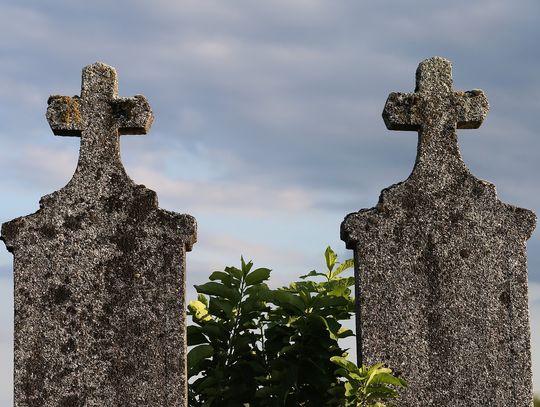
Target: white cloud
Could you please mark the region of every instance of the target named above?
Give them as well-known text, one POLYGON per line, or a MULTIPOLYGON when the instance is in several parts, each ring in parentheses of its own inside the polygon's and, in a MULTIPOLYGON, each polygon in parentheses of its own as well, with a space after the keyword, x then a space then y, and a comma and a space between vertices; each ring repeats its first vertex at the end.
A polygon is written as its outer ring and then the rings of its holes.
POLYGON ((241 214, 245 216, 260 216, 267 213, 278 211, 296 212, 308 209, 313 205, 315 199, 307 192, 299 188, 286 187, 282 188, 255 184, 251 184, 204 181, 191 181, 171 178, 145 168, 131 168, 130 175, 137 183, 141 183, 156 191, 163 200, 180 202, 183 207, 191 211, 213 213, 211 214, 228 213, 241 214))
MULTIPOLYGON (((199 213, 204 212, 215 214, 223 213, 240 214, 247 216, 259 216, 277 211, 296 212, 312 208, 315 202, 315 197, 305 189, 288 186, 279 186, 240 182, 228 182, 222 179, 215 180, 205 179, 180 179, 167 176, 164 171, 153 170, 149 166, 153 164, 159 167, 159 152, 140 152, 144 165, 131 165, 129 169, 129 175, 135 182, 143 184, 156 191, 162 200, 178 202, 188 210, 195 210, 199 213)), ((67 184, 75 169, 78 155, 76 151, 63 149, 59 150, 37 146, 26 146, 22 153, 26 158, 22 176, 28 181, 42 185, 54 185, 59 188, 67 184)), ((217 152, 209 150, 202 153, 217 159, 217 152)), ((234 165, 234 161, 225 155, 224 164, 230 163, 234 165)), ((130 158, 135 161, 135 156, 130 158)), ((210 161, 209 168, 213 165, 210 161)))
POLYGON ((78 154, 73 154, 74 152, 69 150, 61 149, 54 150, 49 148, 37 146, 28 146, 24 152, 24 156, 28 159, 28 163, 33 173, 40 177, 56 184, 66 183, 75 170, 78 157, 78 154))

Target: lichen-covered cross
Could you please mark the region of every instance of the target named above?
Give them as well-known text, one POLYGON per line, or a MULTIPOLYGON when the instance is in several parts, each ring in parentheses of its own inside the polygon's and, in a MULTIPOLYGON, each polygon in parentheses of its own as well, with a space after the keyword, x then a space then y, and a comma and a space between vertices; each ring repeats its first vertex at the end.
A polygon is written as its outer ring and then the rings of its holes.
POLYGON ((453 90, 452 69, 450 61, 440 57, 432 57, 419 64, 416 74, 416 88, 414 93, 406 93, 394 92, 389 95, 383 113, 384 122, 389 130, 400 130, 419 131, 418 153, 414 172, 418 173, 429 168, 431 174, 435 171, 450 171, 457 166, 463 168, 457 141, 456 129, 469 129, 478 128, 486 117, 489 107, 487 99, 482 90, 476 90, 464 92, 453 90))
POLYGON ((61 136, 81 136, 81 146, 77 173, 99 170, 112 167, 123 168, 120 160, 119 135, 126 134, 146 134, 152 124, 153 116, 150 106, 144 96, 139 95, 128 98, 118 97, 118 88, 117 75, 115 69, 103 63, 95 63, 84 68, 82 74, 81 95, 72 97, 64 96, 51 96, 48 102, 47 119, 54 134, 61 136))

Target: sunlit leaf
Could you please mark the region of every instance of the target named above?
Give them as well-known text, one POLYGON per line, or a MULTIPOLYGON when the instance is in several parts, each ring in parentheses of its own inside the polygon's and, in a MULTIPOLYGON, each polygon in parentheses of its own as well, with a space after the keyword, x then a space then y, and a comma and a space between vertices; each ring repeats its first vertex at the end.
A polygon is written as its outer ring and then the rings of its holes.
POLYGON ((330 246, 329 245, 325 251, 325 258, 327 267, 330 273, 332 271, 335 264, 337 260, 337 254, 332 250, 330 246))
POLYGON ((197 300, 193 300, 188 304, 188 308, 191 314, 197 320, 204 321, 208 321, 212 319, 213 318, 209 315, 208 310, 203 302, 197 300))
POLYGON ((334 272, 333 275, 335 277, 339 275, 346 270, 354 267, 354 260, 352 259, 348 259, 338 265, 338 266, 334 272))
POLYGON ((207 307, 208 307, 208 300, 206 296, 202 294, 198 294, 197 299, 201 302, 207 307))

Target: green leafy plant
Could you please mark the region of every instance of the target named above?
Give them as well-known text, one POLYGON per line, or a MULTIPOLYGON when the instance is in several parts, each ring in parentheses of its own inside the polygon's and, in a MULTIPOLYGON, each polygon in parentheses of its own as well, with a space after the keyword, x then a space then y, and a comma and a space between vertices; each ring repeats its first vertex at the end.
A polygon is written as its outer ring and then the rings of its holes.
POLYGON ((350 287, 354 285, 354 277, 344 277, 343 273, 354 265, 351 259, 338 263, 336 255, 329 246, 325 251, 326 273, 312 271, 286 287, 271 290, 266 283, 271 275, 268 268, 253 269, 253 263, 241 260, 241 268, 229 267, 211 274, 209 282, 195 287, 198 293, 198 299, 189 303, 188 311, 194 323, 188 327, 188 345, 192 347, 188 354, 189 396, 189 407, 230 406, 284 407, 291 406, 385 406, 382 400, 394 398, 397 394, 396 388, 405 386, 405 382, 391 375, 391 370, 380 365, 359 368, 347 359, 347 352, 339 344, 340 340, 354 334, 342 324, 351 318, 354 308, 354 301, 350 287))
POLYGON ((354 277, 342 277, 342 273, 353 266, 352 259, 337 264, 337 256, 329 246, 325 253, 327 273, 320 273, 313 271, 301 277, 301 281, 294 282, 287 286, 273 291, 272 302, 274 306, 269 310, 267 328, 265 332, 265 352, 269 360, 268 366, 269 372, 268 379, 257 394, 262 406, 294 406, 309 405, 315 401, 326 406, 335 399, 335 395, 328 391, 341 384, 336 380, 335 366, 329 359, 334 356, 343 356, 345 351, 339 346, 338 340, 353 335, 352 331, 343 327, 342 322, 350 319, 354 308, 354 302, 350 288, 354 283, 354 277), (322 281, 314 280, 322 277, 322 281))
POLYGON ((341 367, 336 372, 344 379, 345 395, 345 400, 344 407, 352 406, 357 407, 392 407, 393 403, 384 404, 379 400, 392 399, 396 398, 399 393, 397 389, 406 387, 407 383, 401 378, 392 375, 392 370, 386 367, 381 363, 375 364, 369 367, 364 366, 358 367, 353 363, 342 357, 331 357, 331 361, 341 367))
POLYGON ((228 267, 223 271, 216 271, 210 275, 210 281, 202 285, 195 286, 198 293, 198 299, 189 303, 188 310, 195 324, 187 327, 188 346, 194 346, 187 355, 188 375, 191 378, 198 376, 189 387, 189 406, 240 406, 254 399, 256 390, 260 387, 260 378, 266 376, 267 366, 266 357, 261 348, 263 341, 263 323, 268 310, 266 303, 272 294, 264 282, 269 278, 270 270, 263 268, 252 270, 253 262, 246 263, 242 257, 241 268, 228 267))

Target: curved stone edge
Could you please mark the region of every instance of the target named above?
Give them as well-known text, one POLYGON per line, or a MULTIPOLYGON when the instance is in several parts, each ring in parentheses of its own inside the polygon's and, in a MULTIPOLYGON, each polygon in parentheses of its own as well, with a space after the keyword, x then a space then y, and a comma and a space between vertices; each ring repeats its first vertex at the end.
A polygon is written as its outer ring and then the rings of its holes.
MULTIPOLYGON (((384 216, 385 210, 385 205, 389 195, 395 190, 405 187, 409 181, 409 179, 386 188, 381 191, 377 205, 371 208, 364 208, 346 215, 340 226, 340 239, 345 242, 347 249, 354 250, 362 241, 359 225, 368 222, 373 222, 377 216, 384 216)), ((510 212, 514 212, 516 219, 516 224, 519 228, 525 242, 530 238, 537 225, 537 215, 531 210, 527 209, 503 202, 498 198, 495 185, 487 181, 476 178, 474 175, 470 174, 469 177, 480 186, 482 186, 484 193, 497 204, 500 205, 510 212)))
MULTIPOLYGON (((153 211, 163 221, 169 224, 170 233, 178 234, 184 243, 186 251, 191 251, 193 246, 197 241, 197 220, 191 215, 178 213, 161 208, 159 206, 156 192, 142 185, 136 184, 128 177, 127 177, 132 185, 134 185, 146 200, 147 207, 141 209, 149 214, 153 211)), ((21 216, 6 222, 1 225, 0 236, 0 240, 4 242, 6 248, 10 253, 14 253, 17 249, 20 232, 23 230, 27 223, 40 218, 44 210, 55 201, 62 191, 66 189, 67 186, 50 194, 43 196, 40 200, 40 209, 30 215, 21 216)))

